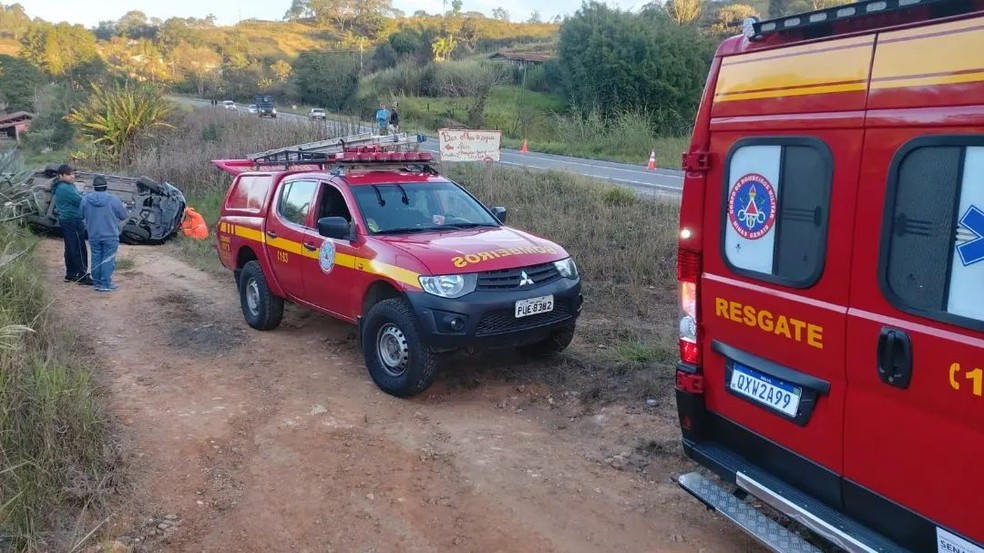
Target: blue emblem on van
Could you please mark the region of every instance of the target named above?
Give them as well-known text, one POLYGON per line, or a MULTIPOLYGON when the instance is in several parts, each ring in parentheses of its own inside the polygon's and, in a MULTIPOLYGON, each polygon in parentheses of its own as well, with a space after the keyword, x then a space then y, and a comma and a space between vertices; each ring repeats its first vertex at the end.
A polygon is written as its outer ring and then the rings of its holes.
POLYGON ((984 260, 984 211, 973 205, 971 205, 959 220, 960 226, 970 231, 973 236, 969 239, 957 245, 957 251, 964 266, 972 265, 984 260))
POLYGON ((728 203, 729 219, 734 230, 742 237, 749 240, 756 240, 766 235, 773 228, 777 214, 777 200, 774 188, 767 178, 757 173, 751 173, 740 178, 730 192, 728 203))

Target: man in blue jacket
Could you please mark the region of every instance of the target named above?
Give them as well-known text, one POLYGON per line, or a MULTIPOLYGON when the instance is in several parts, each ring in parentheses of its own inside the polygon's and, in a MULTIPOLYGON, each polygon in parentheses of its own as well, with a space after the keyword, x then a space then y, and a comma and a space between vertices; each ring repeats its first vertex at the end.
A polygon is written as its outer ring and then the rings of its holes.
POLYGON ((85 229, 80 208, 82 197, 74 183, 75 179, 74 170, 71 166, 64 164, 57 169, 58 174, 52 185, 52 193, 64 242, 64 257, 66 269, 64 280, 68 282, 75 282, 82 285, 93 285, 92 280, 88 273, 88 255, 85 239, 85 229))
POLYGON ((117 290, 118 286, 112 282, 112 274, 115 268, 115 256, 119 245, 120 223, 130 217, 119 197, 107 192, 107 180, 98 174, 93 180, 94 192, 86 194, 82 199, 81 206, 92 252, 92 267, 91 271, 96 291, 109 292, 117 290))

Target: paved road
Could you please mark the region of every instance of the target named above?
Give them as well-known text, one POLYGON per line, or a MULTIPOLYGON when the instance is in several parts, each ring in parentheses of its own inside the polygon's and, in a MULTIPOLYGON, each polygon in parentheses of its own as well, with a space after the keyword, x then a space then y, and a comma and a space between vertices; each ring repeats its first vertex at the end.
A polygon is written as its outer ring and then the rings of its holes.
MULTIPOLYGON (((522 153, 518 150, 502 148, 500 164, 536 169, 567 171, 589 177, 607 180, 646 195, 679 197, 682 190, 683 172, 678 170, 666 169, 647 170, 644 164, 637 165, 532 152, 522 153)), ((422 148, 437 155, 438 144, 436 138, 428 136, 422 148)), ((207 100, 184 98, 174 98, 187 104, 207 106, 211 103, 207 100)), ((306 120, 306 116, 280 112, 277 118, 306 120)), ((236 104, 240 111, 245 112, 246 106, 236 104)), ((370 132, 370 127, 364 126, 361 132, 370 132)))

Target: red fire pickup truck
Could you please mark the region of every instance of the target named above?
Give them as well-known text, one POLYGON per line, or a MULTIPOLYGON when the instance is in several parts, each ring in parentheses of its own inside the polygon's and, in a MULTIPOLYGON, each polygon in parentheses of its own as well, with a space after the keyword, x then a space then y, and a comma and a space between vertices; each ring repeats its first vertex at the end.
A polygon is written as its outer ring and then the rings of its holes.
POLYGON ((287 301, 358 325, 365 362, 372 378, 383 391, 401 398, 423 392, 434 380, 436 354, 466 347, 515 347, 535 356, 559 353, 571 343, 582 304, 581 283, 575 263, 560 245, 504 225, 505 208, 488 209, 458 184, 436 173, 426 152, 384 152, 364 147, 325 157, 322 161, 276 167, 251 160, 218 160, 213 163, 236 176, 224 200, 215 236, 221 264, 234 272, 246 321, 254 328, 267 331, 278 326, 287 301))

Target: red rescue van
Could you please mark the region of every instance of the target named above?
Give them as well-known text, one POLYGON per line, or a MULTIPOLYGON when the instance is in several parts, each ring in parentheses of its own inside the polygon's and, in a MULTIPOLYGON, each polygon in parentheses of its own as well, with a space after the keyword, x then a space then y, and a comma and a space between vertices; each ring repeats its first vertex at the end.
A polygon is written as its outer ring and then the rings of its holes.
POLYGON ((743 35, 724 40, 714 57, 684 167, 686 171, 680 215, 678 273, 682 313, 676 395, 685 453, 718 478, 695 472, 678 477, 682 487, 776 551, 817 551, 816 547, 743 500, 752 495, 844 550, 861 552, 984 553, 984 2, 977 0, 870 0, 767 21, 748 20, 743 35))

